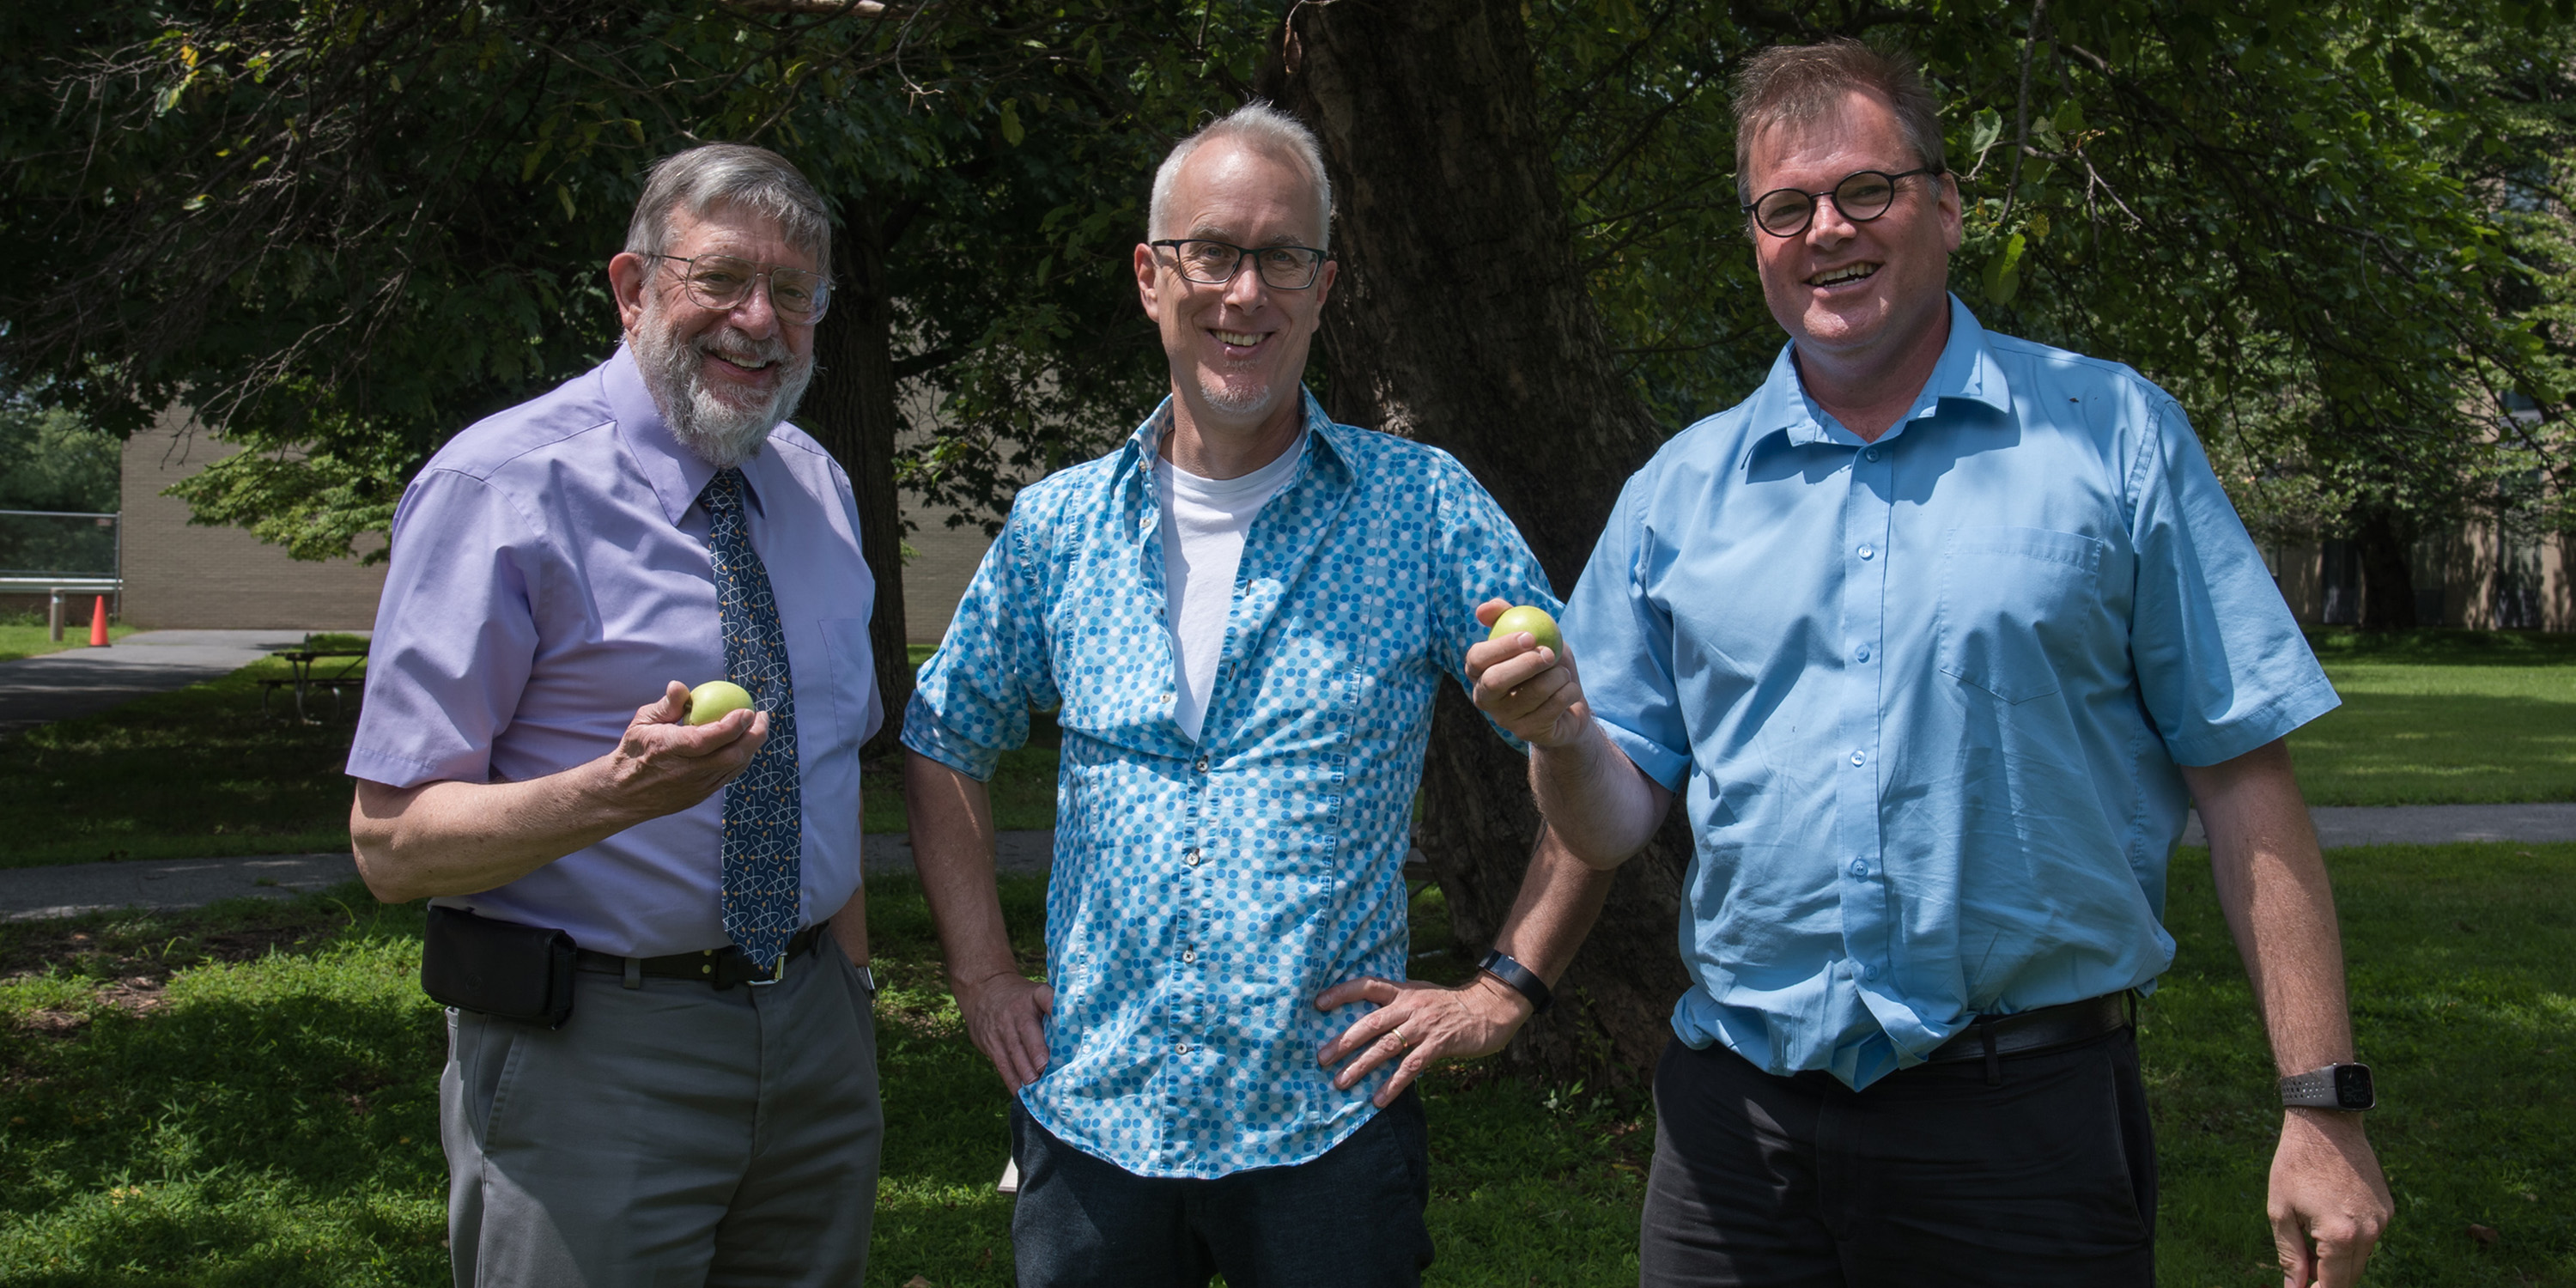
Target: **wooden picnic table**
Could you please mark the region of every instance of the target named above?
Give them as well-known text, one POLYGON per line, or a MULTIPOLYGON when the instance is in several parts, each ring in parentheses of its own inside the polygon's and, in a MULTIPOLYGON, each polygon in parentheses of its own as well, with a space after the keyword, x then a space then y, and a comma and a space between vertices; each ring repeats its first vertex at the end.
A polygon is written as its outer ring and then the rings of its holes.
POLYGON ((290 687, 294 690, 296 715, 303 723, 316 723, 306 713, 306 695, 313 688, 327 688, 333 693, 335 717, 342 710, 341 693, 344 688, 364 682, 361 676, 353 675, 368 654, 367 645, 353 647, 301 648, 275 651, 272 655, 287 660, 293 677, 285 680, 261 679, 264 717, 267 713, 269 694, 279 687, 290 687), (316 675, 316 668, 334 659, 343 659, 338 669, 326 675, 316 675))

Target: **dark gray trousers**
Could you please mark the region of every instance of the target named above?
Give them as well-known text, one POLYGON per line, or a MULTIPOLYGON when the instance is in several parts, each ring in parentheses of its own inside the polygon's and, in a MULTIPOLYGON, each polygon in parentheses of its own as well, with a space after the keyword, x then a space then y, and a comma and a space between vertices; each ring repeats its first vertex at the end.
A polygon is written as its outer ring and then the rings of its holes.
POLYGON ((647 1285, 859 1285, 864 1276, 883 1125, 876 1073, 870 994, 838 945, 828 937, 775 985, 717 990, 697 981, 649 978, 628 990, 617 975, 579 971, 573 1016, 561 1030, 450 1009, 449 1057, 441 1078, 441 1131, 450 1171, 450 1245, 457 1288, 626 1288, 647 1285))

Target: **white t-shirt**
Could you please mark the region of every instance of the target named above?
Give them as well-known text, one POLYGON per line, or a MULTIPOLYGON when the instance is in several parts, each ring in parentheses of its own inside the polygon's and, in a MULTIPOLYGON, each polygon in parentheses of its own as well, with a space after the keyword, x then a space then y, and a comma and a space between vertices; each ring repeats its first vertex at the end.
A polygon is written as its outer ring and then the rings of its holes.
POLYGON ((1302 455, 1307 436, 1302 431, 1296 441, 1273 462, 1249 474, 1228 480, 1206 479, 1176 468, 1170 461, 1158 459, 1155 464, 1167 595, 1167 620, 1180 670, 1174 718, 1194 741, 1199 736, 1214 676, 1220 662, 1245 535, 1263 505, 1285 485, 1302 455))

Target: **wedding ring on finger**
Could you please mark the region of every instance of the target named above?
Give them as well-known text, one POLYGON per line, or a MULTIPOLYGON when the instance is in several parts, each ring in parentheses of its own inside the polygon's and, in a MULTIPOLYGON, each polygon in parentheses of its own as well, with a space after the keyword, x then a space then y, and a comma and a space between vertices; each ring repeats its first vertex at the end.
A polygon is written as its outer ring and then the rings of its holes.
POLYGON ((1404 1034, 1402 1025, 1398 1026, 1390 1031, 1389 1035, 1395 1042, 1399 1049, 1403 1049, 1410 1045, 1404 1034))

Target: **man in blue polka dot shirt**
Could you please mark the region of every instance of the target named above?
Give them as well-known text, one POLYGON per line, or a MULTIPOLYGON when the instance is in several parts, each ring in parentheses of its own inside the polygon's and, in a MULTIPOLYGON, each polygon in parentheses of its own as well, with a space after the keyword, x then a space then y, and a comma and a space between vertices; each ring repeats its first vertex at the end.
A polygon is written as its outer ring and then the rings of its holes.
POLYGON ((1436 685, 1465 682, 1465 655, 1507 603, 1558 608, 1544 575, 1507 517, 1459 463, 1433 448, 1330 422, 1298 382, 1336 267, 1326 255, 1330 192, 1313 135, 1276 109, 1255 103, 1181 142, 1159 169, 1135 276, 1171 362, 1172 393, 1116 452, 1025 488, 920 679, 904 725, 914 850, 969 1033, 1014 1092, 1013 1153, 1021 1178, 1013 1229, 1021 1285, 1202 1285, 1217 1271, 1239 1284, 1412 1285, 1428 1263, 1426 1130, 1413 1079, 1436 1058, 1497 1050, 1526 1019, 1598 910, 1606 879, 1550 847, 1541 849, 1488 972, 1458 990, 1405 982, 1408 896, 1401 875, 1436 685), (1010 953, 995 890, 987 780, 1000 753, 1026 740, 1031 709, 1056 711, 1063 738, 1045 985, 1023 978, 1010 953))

